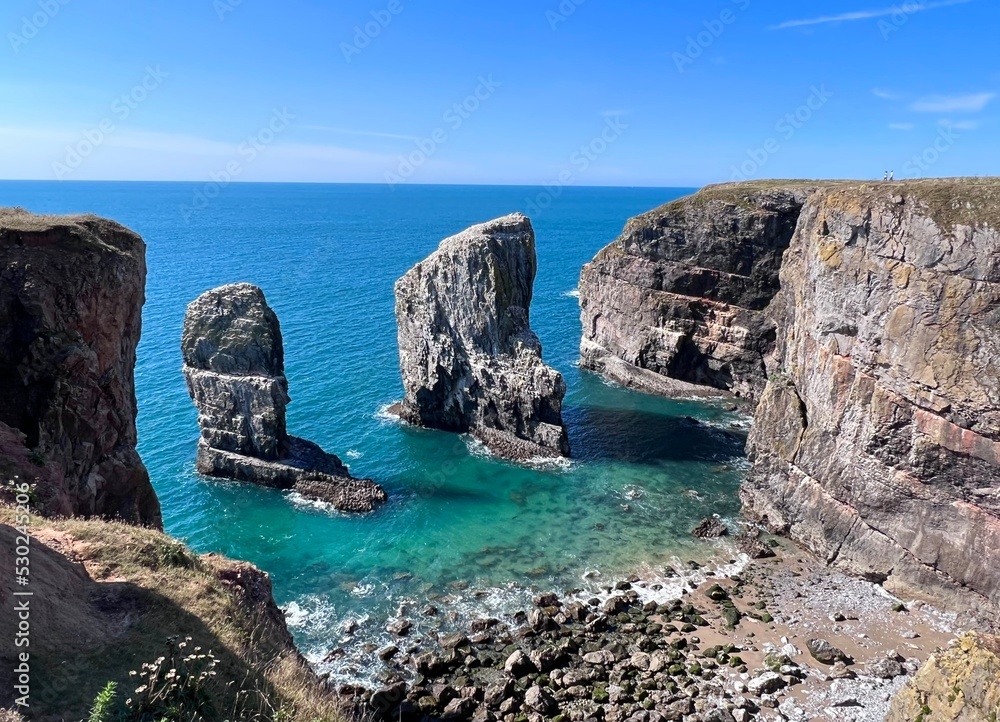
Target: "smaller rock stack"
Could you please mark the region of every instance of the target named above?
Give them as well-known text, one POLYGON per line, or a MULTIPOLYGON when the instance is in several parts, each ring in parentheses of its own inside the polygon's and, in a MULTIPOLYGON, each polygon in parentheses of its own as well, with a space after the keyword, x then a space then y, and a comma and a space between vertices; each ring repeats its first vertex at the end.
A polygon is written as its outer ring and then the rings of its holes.
POLYGON ((264 486, 295 490, 308 497, 332 504, 337 510, 369 512, 386 499, 385 491, 372 481, 353 479, 340 459, 311 442, 286 434, 286 407, 290 400, 284 371, 282 338, 278 318, 268 305, 261 289, 249 283, 226 285, 204 293, 187 307, 182 339, 183 369, 189 393, 199 411, 200 436, 196 467, 201 474, 253 482, 264 486))

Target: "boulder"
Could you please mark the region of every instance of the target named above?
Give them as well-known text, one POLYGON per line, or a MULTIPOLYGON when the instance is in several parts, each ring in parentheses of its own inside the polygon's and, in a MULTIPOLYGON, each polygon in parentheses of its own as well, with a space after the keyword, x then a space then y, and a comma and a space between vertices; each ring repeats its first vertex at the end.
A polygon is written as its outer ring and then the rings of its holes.
POLYGON ((384 490, 372 481, 352 478, 340 459, 311 442, 288 435, 286 428, 286 407, 290 400, 284 369, 284 355, 279 322, 260 288, 246 283, 226 285, 204 293, 187 307, 182 338, 183 370, 189 393, 198 409, 201 432, 197 454, 197 471, 206 475, 248 481, 270 487, 293 489, 306 497, 329 503, 341 511, 370 511, 387 499, 384 490))
POLYGON ((809 639, 806 643, 807 649, 813 658, 822 663, 828 665, 832 665, 839 661, 848 664, 852 663, 851 658, 841 650, 835 647, 825 640, 821 639, 809 639))
POLYGON ((729 533, 728 529, 724 522, 717 516, 704 518, 692 531, 692 535, 697 538, 717 538, 725 536, 729 533))
POLYGON ((920 670, 893 698, 886 722, 908 722, 920 718, 943 722, 975 722, 1000 719, 1000 637, 971 633, 964 636, 950 649, 931 656, 920 670))
POLYGON ((526 216, 515 214, 470 228, 441 242, 437 250, 396 282, 395 291, 400 366, 406 396, 395 408, 402 419, 414 425, 471 434, 498 456, 521 460, 537 457, 569 456, 569 443, 560 412, 566 387, 561 374, 543 363, 541 344, 529 326, 529 311, 536 268, 534 232, 526 216))

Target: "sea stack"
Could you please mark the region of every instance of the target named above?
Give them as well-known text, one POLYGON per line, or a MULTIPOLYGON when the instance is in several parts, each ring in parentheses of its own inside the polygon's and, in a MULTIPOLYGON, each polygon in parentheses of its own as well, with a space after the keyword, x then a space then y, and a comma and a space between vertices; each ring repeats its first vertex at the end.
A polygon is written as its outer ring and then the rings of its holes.
POLYGON ((529 326, 529 311, 536 268, 535 237, 529 218, 514 214, 472 227, 441 242, 437 250, 400 279, 395 286, 399 352, 405 396, 397 408, 400 417, 413 425, 471 434, 496 455, 515 460, 569 455, 569 443, 560 412, 566 387, 561 374, 543 363, 541 344, 529 326))
POLYGON ((339 510, 363 512, 372 510, 387 498, 383 489, 370 480, 352 478, 341 460, 313 443, 287 434, 286 427, 286 407, 290 400, 284 369, 282 340, 279 322, 260 288, 247 283, 230 284, 206 292, 188 306, 182 335, 183 370, 189 392, 199 412, 200 437, 197 455, 197 469, 201 474, 253 482, 264 486, 295 490, 308 497, 329 503, 339 510))

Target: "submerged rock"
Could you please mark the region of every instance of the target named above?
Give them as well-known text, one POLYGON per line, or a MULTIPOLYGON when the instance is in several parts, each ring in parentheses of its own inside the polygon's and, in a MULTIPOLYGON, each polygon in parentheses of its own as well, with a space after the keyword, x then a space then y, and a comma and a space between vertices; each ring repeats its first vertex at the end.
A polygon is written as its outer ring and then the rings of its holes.
POLYGON ((436 252, 415 266, 395 284, 399 351, 405 398, 395 409, 404 420, 415 425, 472 434, 497 455, 515 459, 569 455, 569 442, 560 414, 566 386, 561 374, 543 363, 541 344, 528 323, 536 265, 534 235, 529 219, 518 213, 470 228, 442 242, 436 252))
POLYGON ((728 535, 729 531, 725 523, 718 517, 713 516, 703 519, 692 531, 692 535, 697 538, 718 538, 728 535))
POLYGON ((201 431, 197 459, 197 471, 207 475, 253 482, 265 486, 294 490, 311 499, 323 501, 343 511, 370 511, 387 498, 383 489, 370 480, 353 479, 340 459, 311 442, 286 434, 286 407, 290 400, 284 371, 282 339, 278 320, 259 287, 244 283, 223 286, 204 293, 187 307, 182 340, 183 370, 189 392, 198 409, 201 431))

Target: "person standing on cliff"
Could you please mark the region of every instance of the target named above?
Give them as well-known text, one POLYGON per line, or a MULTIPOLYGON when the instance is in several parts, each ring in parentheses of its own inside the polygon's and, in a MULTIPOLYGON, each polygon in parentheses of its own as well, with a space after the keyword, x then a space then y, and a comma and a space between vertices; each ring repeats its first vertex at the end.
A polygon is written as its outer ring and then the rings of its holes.
POLYGON ((889 176, 889 182, 893 182, 894 180, 894 170, 891 170, 889 176))
POLYGON ((883 182, 887 182, 888 180, 889 175, 888 171, 885 171, 884 174, 883 178, 883 182))

